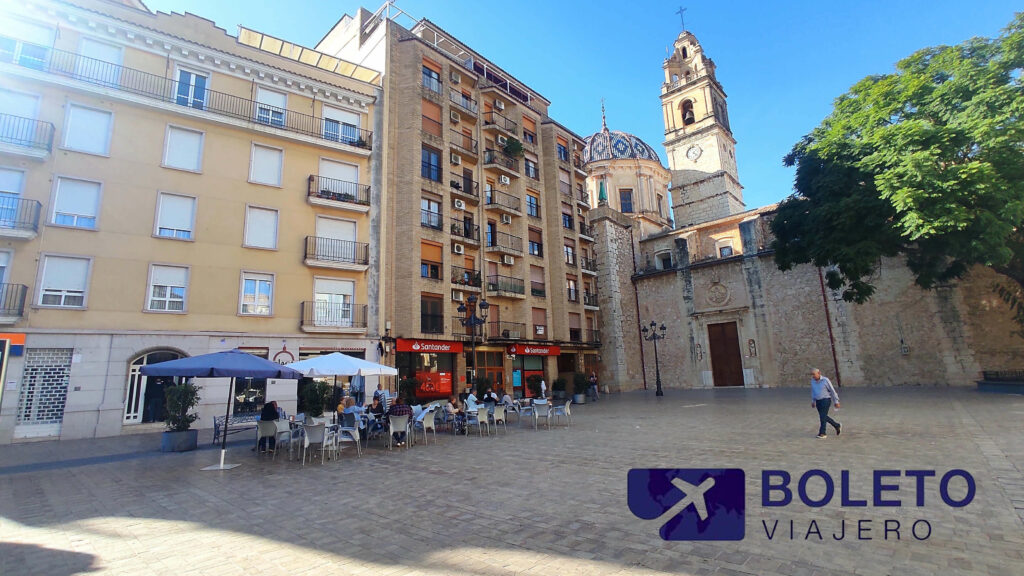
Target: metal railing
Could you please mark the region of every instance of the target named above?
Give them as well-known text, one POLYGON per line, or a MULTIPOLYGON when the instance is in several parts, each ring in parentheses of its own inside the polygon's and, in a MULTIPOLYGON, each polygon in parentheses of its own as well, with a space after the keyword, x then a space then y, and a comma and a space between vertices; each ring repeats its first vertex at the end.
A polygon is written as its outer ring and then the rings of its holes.
POLYGON ((53 139, 55 129, 53 123, 8 114, 0 113, 0 142, 22 147, 48 151, 52 150, 53 139))
POLYGON ((572 165, 576 168, 580 170, 584 170, 584 164, 581 155, 577 154, 573 155, 572 165))
POLYGON ((517 133, 518 123, 495 111, 488 111, 483 114, 485 126, 495 126, 500 129, 513 133, 513 134, 517 133))
POLYGON ((488 232, 487 245, 488 248, 496 248, 522 254, 522 238, 502 232, 488 232))
POLYGON ((531 289, 531 295, 537 297, 546 297, 546 285, 542 282, 531 281, 530 285, 531 289))
POLYGON ((449 100, 453 103, 459 106, 465 110, 475 115, 478 111, 478 103, 473 99, 464 95, 460 92, 452 90, 449 96, 449 100))
POLYGON ((460 174, 452 172, 450 175, 450 180, 449 184, 452 189, 460 193, 475 197, 479 197, 478 183, 470 177, 464 174, 460 174))
POLYGON ((430 334, 443 334, 445 330, 444 325, 444 320, 445 316, 441 314, 427 314, 421 313, 420 318, 420 329, 421 333, 430 334))
POLYGON ((0 61, 11 63, 27 68, 38 70, 117 90, 242 120, 272 126, 286 131, 331 141, 339 142, 366 149, 372 149, 372 132, 332 120, 268 106, 254 100, 203 88, 199 90, 192 84, 66 51, 24 42, 0 35, 0 61), (40 56, 29 59, 13 57, 17 53, 24 53, 26 47, 30 47, 32 52, 40 56), (264 114, 269 108, 281 114, 264 114))
POLYGON ((601 343, 600 334, 600 330, 596 329, 586 329, 584 336, 586 342, 591 343, 601 343))
POLYGON ((426 116, 421 116, 421 127, 423 132, 439 138, 443 135, 443 127, 442 123, 426 116))
POLYGON ((467 341, 471 341, 475 335, 478 342, 484 335, 483 329, 470 325, 465 325, 461 322, 466 318, 462 316, 453 316, 451 319, 451 333, 455 339, 467 341), (476 332, 474 335, 474 329, 476 332))
POLYGON ((569 196, 571 199, 572 195, 572 190, 571 185, 567 182, 559 181, 559 191, 561 194, 569 196))
POLYGON ((499 321, 486 323, 486 334, 489 339, 519 339, 530 336, 525 331, 526 327, 526 323, 522 323, 499 321))
POLYGON ((489 275, 487 278, 487 292, 502 292, 525 295, 525 283, 523 279, 498 275, 489 275))
POLYGON ((577 190, 577 200, 582 203, 589 207, 591 205, 589 195, 583 189, 579 188, 577 190))
POLYGON ((469 153, 476 154, 478 153, 478 142, 470 136, 455 130, 450 130, 452 144, 458 148, 469 153))
POLYGON ((367 243, 313 236, 306 236, 305 258, 322 261, 340 263, 347 263, 363 265, 368 265, 369 247, 367 243))
POLYGON ((450 275, 451 283, 457 285, 475 287, 479 288, 482 284, 482 280, 480 272, 476 270, 457 266, 451 266, 451 271, 450 275))
POLYGON ((437 78, 424 74, 422 76, 422 85, 430 91, 435 93, 440 94, 442 85, 441 81, 437 78))
POLYGON ((589 225, 584 222, 579 222, 578 225, 579 234, 585 236, 592 238, 594 236, 593 231, 593 226, 589 225))
POLYGON ((593 272, 597 272, 596 260, 592 258, 582 257, 582 255, 579 259, 580 266, 583 270, 593 272))
POLYGON ((370 185, 351 182, 311 174, 308 178, 308 195, 330 200, 353 203, 363 205, 370 206, 370 185))
POLYGON ((503 207, 517 212, 521 210, 521 202, 519 198, 510 194, 493 189, 491 189, 486 191, 486 205, 503 207))
POLYGON ((41 205, 39 201, 7 196, 8 197, 0 197, 0 229, 30 230, 34 232, 38 230, 41 209, 41 205))
POLYGON ((424 209, 421 209, 421 224, 422 226, 440 230, 442 229, 442 215, 440 212, 436 212, 424 209))
POLYGON ((442 173, 440 164, 435 164, 425 161, 421 161, 421 177, 436 182, 440 182, 442 173))
POLYGON ((480 236, 480 226, 472 223, 473 222, 458 218, 451 218, 452 222, 450 227, 452 235, 473 241, 479 242, 480 236))
POLYGON ((484 164, 496 164, 509 170, 518 172, 518 160, 508 155, 502 151, 490 149, 485 149, 484 164))
POLYGON ((303 301, 301 305, 301 327, 346 329, 353 328, 367 328, 367 304, 354 304, 323 301, 303 301))
POLYGON ((571 302, 579 302, 579 289, 567 288, 567 300, 571 302))
POLYGON ((530 163, 526 163, 524 167, 525 173, 528 177, 534 180, 539 180, 539 170, 536 164, 530 163))
POLYGON ((24 315, 24 311, 27 295, 27 286, 19 284, 0 283, 0 315, 7 316, 15 316, 20 317, 24 315))
POLYGON ((585 292, 583 294, 583 303, 588 306, 597 307, 598 305, 598 298, 596 293, 585 292))

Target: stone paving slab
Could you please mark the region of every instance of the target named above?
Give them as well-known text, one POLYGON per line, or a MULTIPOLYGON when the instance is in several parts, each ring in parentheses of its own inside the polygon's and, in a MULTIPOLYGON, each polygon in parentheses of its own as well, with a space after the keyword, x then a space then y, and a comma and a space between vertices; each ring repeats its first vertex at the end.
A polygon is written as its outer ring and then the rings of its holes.
MULTIPOLYGON (((158 454, 155 435, 84 441, 36 443, 0 447, 0 574, 166 574, 170 575, 355 574, 431 575, 652 574, 808 575, 1021 574, 1024 557, 1024 397, 944 388, 842 389, 844 434, 816 440, 816 417, 806 390, 669 390, 663 399, 642 393, 623 394, 574 409, 573 425, 538 429, 512 424, 506 434, 482 438, 439 434, 437 443, 393 453, 374 445, 359 459, 350 448, 339 461, 303 465, 254 455, 246 438, 229 445, 228 460, 244 464, 227 472, 202 472, 198 469, 217 460, 214 448, 183 454, 158 454), (657 536, 658 522, 635 519, 626 506, 626 473, 632 467, 739 467, 747 471, 747 538, 738 542, 664 542, 657 536), (926 485, 926 507, 876 508, 808 507, 798 503, 783 509, 761 507, 759 487, 761 469, 785 469, 795 475, 816 467, 838 477, 846 469, 855 480, 854 496, 869 496, 872 469, 966 469, 978 480, 974 501, 964 509, 941 506, 937 481, 926 485), (857 520, 872 520, 872 540, 831 539, 845 519, 847 535, 855 533, 857 520), (933 531, 926 541, 913 540, 908 527, 917 519, 927 519, 933 531), (885 520, 901 520, 900 540, 881 538, 885 520), (766 539, 762 523, 777 521, 785 538, 766 539), (823 541, 803 539, 810 521, 819 523, 823 541), (792 520, 795 539, 787 537, 792 520)), ((903 480, 899 495, 911 504, 913 480, 903 480)))

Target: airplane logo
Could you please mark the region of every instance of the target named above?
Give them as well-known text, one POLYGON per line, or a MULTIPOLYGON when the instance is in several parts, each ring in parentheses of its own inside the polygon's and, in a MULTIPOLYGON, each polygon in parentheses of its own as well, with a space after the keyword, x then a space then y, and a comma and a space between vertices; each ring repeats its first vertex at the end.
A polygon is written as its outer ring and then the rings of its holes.
POLYGON ((745 476, 742 469, 631 469, 628 475, 628 505, 632 513, 641 519, 658 521, 660 525, 659 534, 665 540, 742 540, 745 532, 745 476))

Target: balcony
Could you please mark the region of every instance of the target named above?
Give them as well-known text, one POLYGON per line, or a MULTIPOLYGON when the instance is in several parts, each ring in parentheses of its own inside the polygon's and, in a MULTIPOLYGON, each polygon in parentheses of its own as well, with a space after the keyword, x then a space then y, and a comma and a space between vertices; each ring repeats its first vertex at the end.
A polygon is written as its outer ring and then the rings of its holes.
POLYGON ((579 302, 579 298, 580 294, 578 289, 572 288, 567 288, 567 301, 572 302, 579 302))
POLYGON ((484 124, 483 129, 493 129, 510 137, 516 137, 518 134, 518 124, 512 120, 500 113, 495 111, 488 111, 483 114, 484 124))
POLYGON ((301 303, 301 331, 309 333, 354 333, 365 332, 367 327, 367 305, 325 301, 306 301, 301 303))
POLYGON ((436 335, 445 333, 444 319, 444 315, 438 314, 428 314, 420 313, 420 332, 424 334, 431 334, 436 335))
POLYGON ((41 208, 40 201, 23 199, 8 195, 0 195, 0 238, 29 240, 36 237, 38 230, 41 208))
POLYGON ((489 252, 503 253, 515 255, 522 255, 522 238, 502 232, 488 232, 486 251, 489 252))
POLYGON ((519 178, 518 160, 500 151, 486 148, 484 156, 484 168, 493 168, 513 178, 519 178))
POLYGON ((598 298, 596 293, 592 293, 584 291, 583 296, 583 302, 584 306, 596 309, 598 308, 598 298))
POLYGON ((546 297, 546 288, 544 283, 542 282, 531 281, 531 296, 543 298, 546 297))
POLYGON ((464 118, 467 119, 476 120, 479 109, 477 101, 455 90, 451 90, 449 96, 449 100, 454 104, 463 110, 469 113, 469 118, 464 118))
POLYGON ((593 242, 594 240, 594 236, 593 227, 582 221, 578 223, 578 228, 581 238, 593 242))
POLYGON ((521 200, 517 197, 495 189, 485 190, 485 209, 493 210, 518 216, 522 216, 521 209, 521 200))
POLYGON ((191 85, 158 75, 65 51, 24 42, 0 35, 0 63, 57 75, 104 88, 116 90, 133 97, 140 97, 180 106, 191 113, 205 112, 245 122, 252 126, 259 124, 275 129, 321 140, 335 142, 366 150, 372 149, 372 132, 327 119, 288 110, 274 110, 275 114, 265 115, 268 106, 254 100, 205 89, 202 94, 195 94, 191 85))
POLYGON ((506 296, 518 298, 525 298, 525 283, 523 279, 498 275, 489 275, 487 278, 487 293, 499 296, 506 296))
POLYGON ((436 212, 424 209, 421 209, 421 226, 437 230, 443 230, 442 219, 442 215, 440 212, 436 212))
POLYGON ((584 177, 587 175, 584 166, 581 155, 578 152, 573 154, 572 163, 574 170, 584 177))
POLYGON ((53 124, 38 120, 0 113, 0 152, 4 152, 40 160, 46 159, 52 150, 52 146, 55 128, 53 124))
POLYGON ((478 244, 480 240, 480 229, 479 225, 474 224, 470 221, 458 218, 452 218, 450 228, 452 236, 461 238, 463 242, 469 243, 478 244))
POLYGON ((489 340, 517 340, 530 336, 526 331, 526 324, 513 322, 498 321, 496 322, 488 322, 485 326, 486 335, 489 340))
POLYGON ((538 340, 543 340, 547 339, 547 332, 548 334, 547 326, 543 324, 533 324, 533 339, 538 340))
POLYGON ((600 334, 600 330, 594 329, 586 329, 584 333, 585 342, 593 344, 601 344, 600 334))
POLYGON ((452 284, 467 289, 480 289, 482 285, 482 278, 480 272, 476 270, 455 266, 451 266, 451 272, 450 276, 452 284))
POLYGON ((569 328, 569 341, 577 343, 582 342, 582 330, 579 328, 569 328))
POLYGON ((442 172, 441 166, 439 164, 435 164, 425 161, 421 161, 421 177, 426 180, 437 183, 441 182, 442 172))
POLYGON ((453 194, 471 202, 479 202, 479 194, 478 183, 472 179, 469 175, 451 172, 449 185, 453 194))
POLYGON ((307 202, 312 205, 336 208, 364 213, 369 212, 370 202, 370 186, 311 174, 308 178, 308 185, 307 202))
POLYGON ((368 243, 312 236, 306 236, 304 263, 309 267, 327 268, 340 270, 363 271, 368 270, 368 243))
POLYGON ((27 295, 27 286, 19 284, 10 284, 4 283, 0 285, 0 324, 13 324, 20 320, 24 315, 24 311, 27 295))
POLYGON ((592 258, 581 257, 579 258, 580 268, 585 272, 596 276, 597 272, 596 260, 592 258))
POLYGON ((471 156, 475 158, 478 154, 478 142, 470 136, 455 130, 450 130, 451 143, 452 147, 462 154, 471 156))
POLYGON ((591 207, 589 195, 585 190, 581 189, 577 189, 576 202, 587 209, 591 207))
MULTIPOLYGON (((469 342, 473 340, 474 330, 474 326, 466 326, 462 324, 463 316, 454 316, 450 318, 451 334, 454 340, 469 342)), ((481 341, 484 335, 484 328, 482 327, 475 328, 477 342, 481 341)))

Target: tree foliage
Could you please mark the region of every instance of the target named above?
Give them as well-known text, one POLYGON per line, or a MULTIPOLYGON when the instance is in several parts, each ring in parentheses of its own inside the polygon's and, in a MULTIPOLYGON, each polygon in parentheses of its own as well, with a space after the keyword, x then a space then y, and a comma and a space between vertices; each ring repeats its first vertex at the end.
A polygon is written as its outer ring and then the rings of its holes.
POLYGON ((835 101, 833 112, 785 157, 784 164, 796 167, 795 193, 781 203, 772 224, 776 264, 784 271, 804 262, 827 268, 828 287, 843 290, 844 300, 864 303, 875 291, 870 279, 883 256, 904 255, 918 285, 928 288, 960 278, 973 264, 988 266, 1014 281, 1001 295, 1024 325, 1024 312, 1017 304, 1024 299, 1024 122, 1024 14, 1018 14, 998 39, 974 38, 956 46, 924 48, 897 64, 895 73, 865 77, 835 101))

